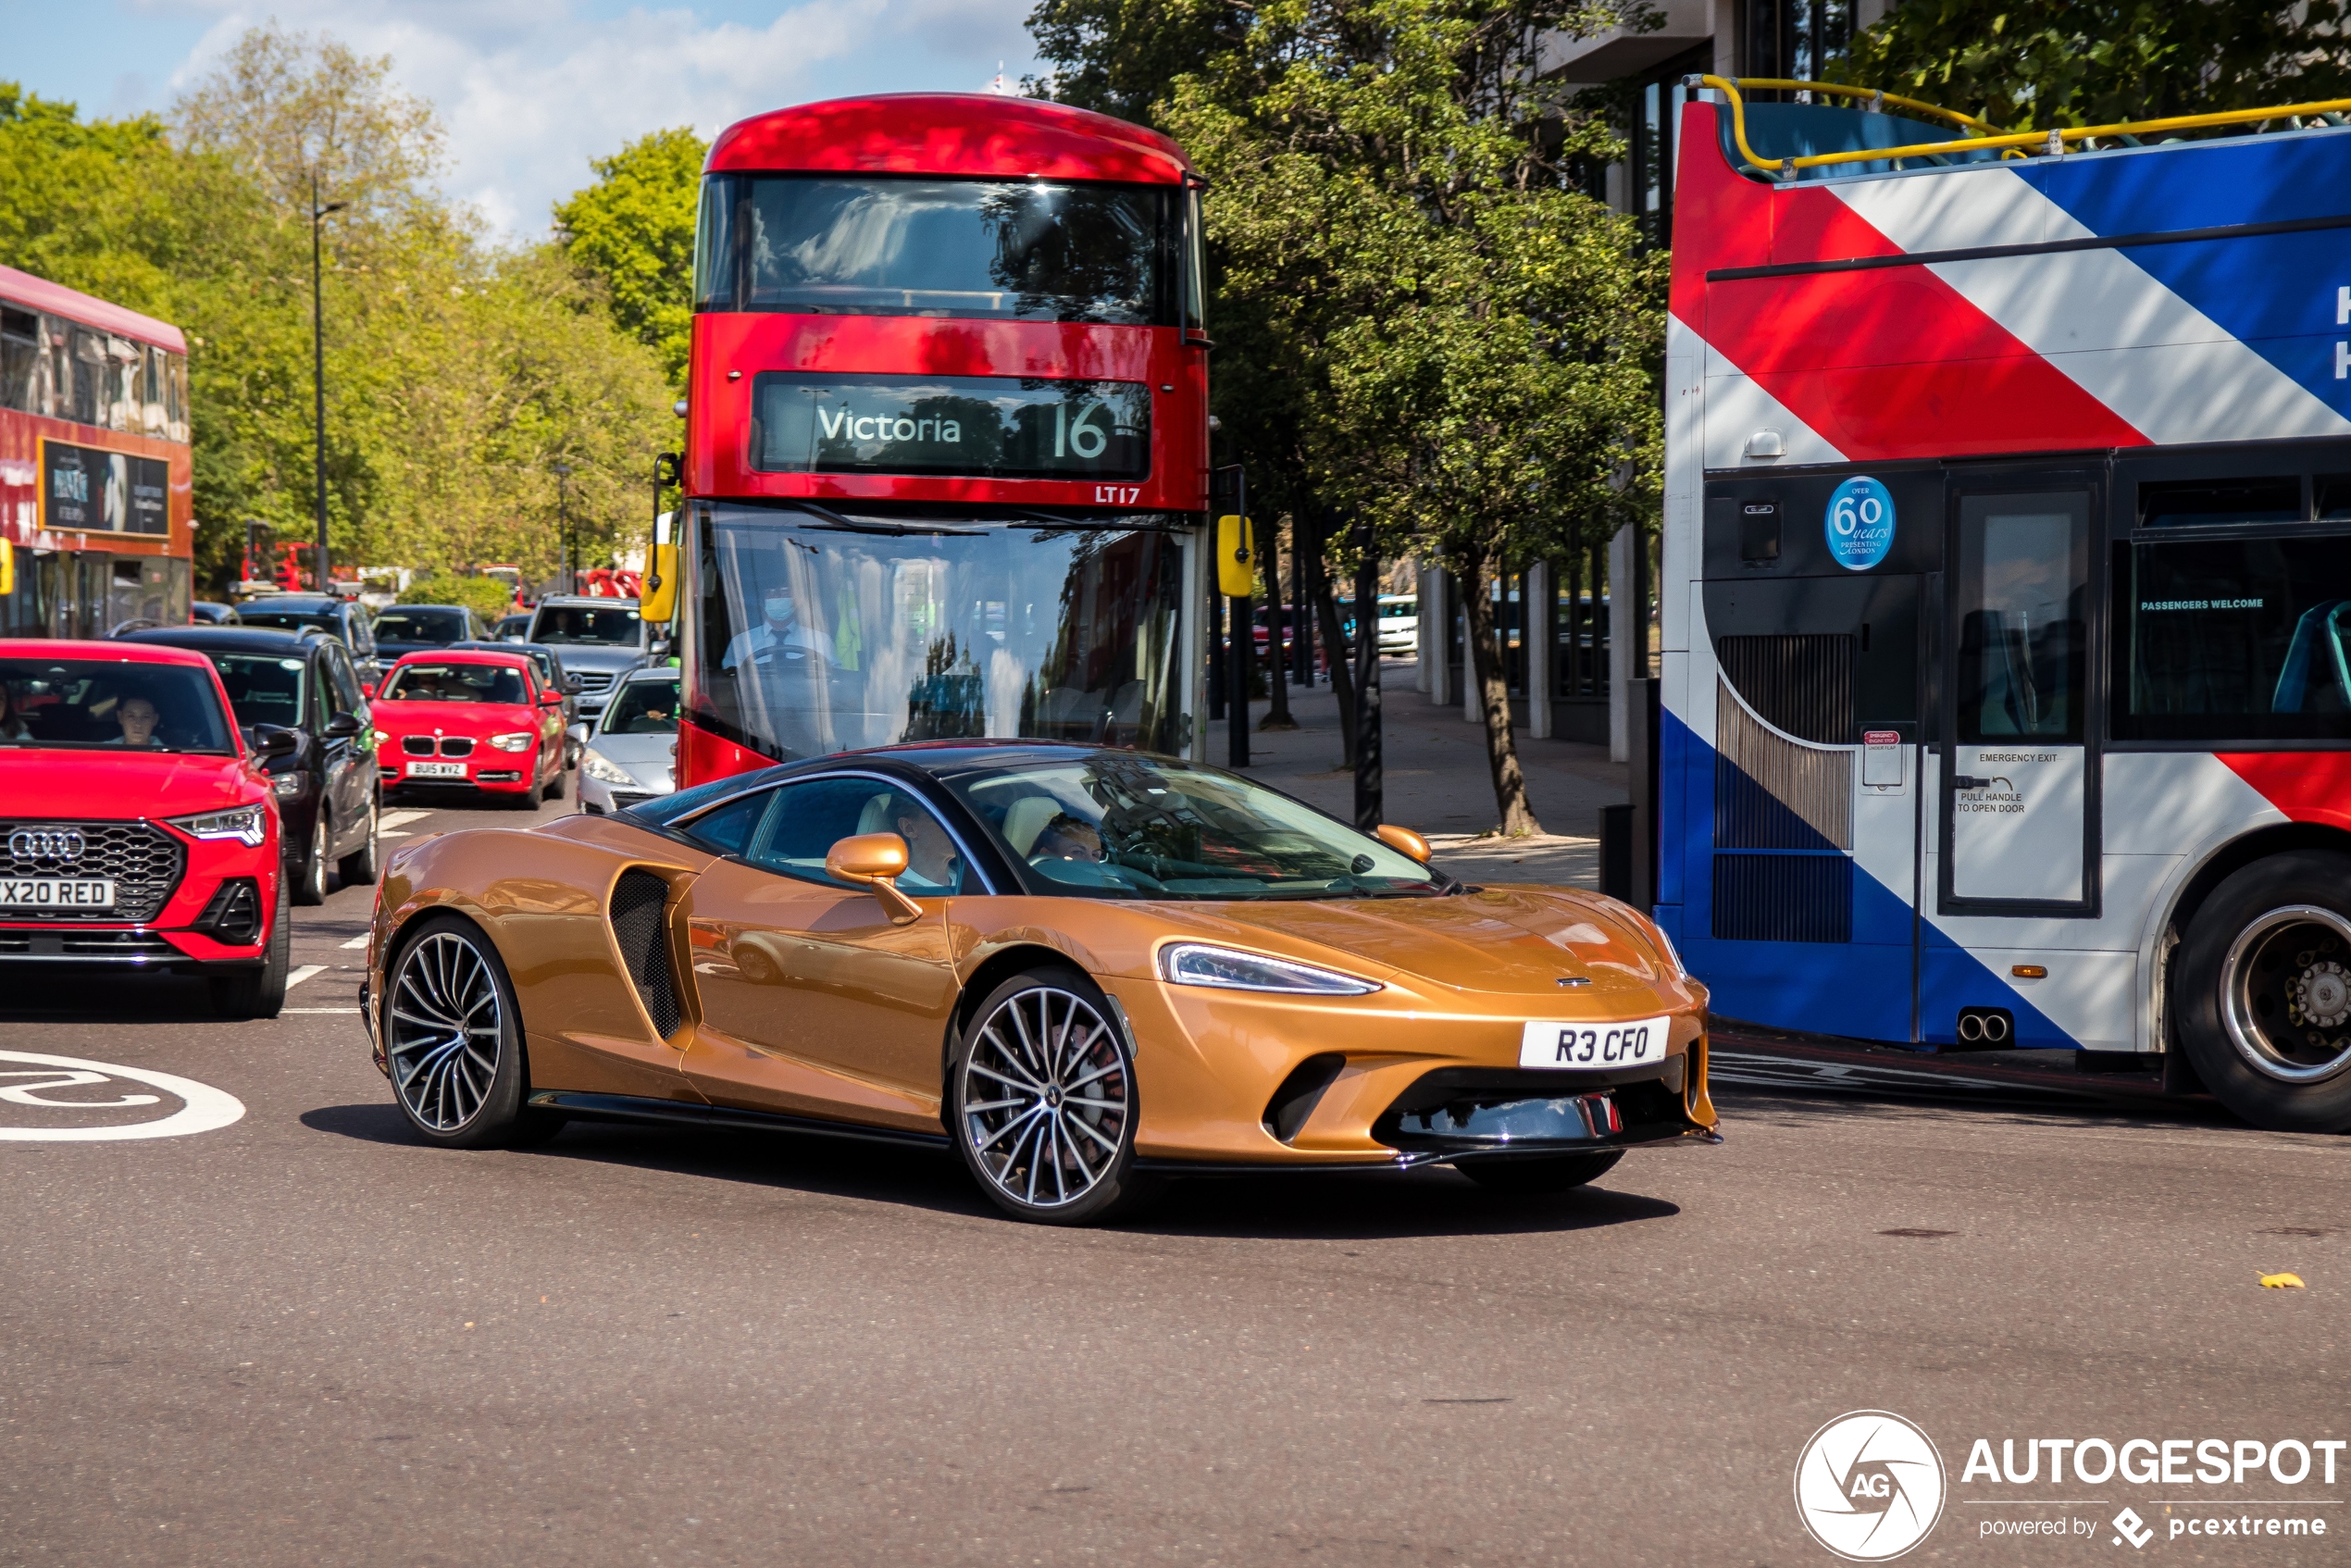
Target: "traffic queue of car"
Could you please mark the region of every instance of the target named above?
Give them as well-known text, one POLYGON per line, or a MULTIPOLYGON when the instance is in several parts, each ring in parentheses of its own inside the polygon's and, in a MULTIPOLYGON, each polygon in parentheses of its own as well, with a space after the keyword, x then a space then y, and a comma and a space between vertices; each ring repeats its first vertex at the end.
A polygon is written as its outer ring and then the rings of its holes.
MULTIPOLYGON (((675 670, 642 667, 659 656, 631 602, 550 600, 563 614, 536 616, 523 637, 497 641, 465 606, 397 605, 376 617, 347 598, 288 593, 103 641, 0 639, 0 963, 158 971, 207 978, 216 1010, 226 1018, 273 1017, 284 1002, 291 950, 290 906, 322 903, 332 887, 376 883, 385 801, 395 792, 421 805, 562 800, 615 688, 623 689, 631 800, 669 790, 668 756, 652 754, 654 727, 674 720, 675 670), (592 680, 607 700, 584 700, 592 680)), ((611 763, 597 759, 596 810, 612 810, 611 763)))

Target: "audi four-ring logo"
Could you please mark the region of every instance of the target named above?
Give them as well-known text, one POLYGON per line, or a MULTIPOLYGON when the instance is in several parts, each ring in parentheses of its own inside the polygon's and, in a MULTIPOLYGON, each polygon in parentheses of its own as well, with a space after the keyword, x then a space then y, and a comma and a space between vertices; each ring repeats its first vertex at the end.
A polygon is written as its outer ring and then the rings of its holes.
POLYGON ((86 840, 78 829, 20 828, 9 835, 8 846, 11 856, 19 859, 68 861, 77 860, 86 848, 86 840))

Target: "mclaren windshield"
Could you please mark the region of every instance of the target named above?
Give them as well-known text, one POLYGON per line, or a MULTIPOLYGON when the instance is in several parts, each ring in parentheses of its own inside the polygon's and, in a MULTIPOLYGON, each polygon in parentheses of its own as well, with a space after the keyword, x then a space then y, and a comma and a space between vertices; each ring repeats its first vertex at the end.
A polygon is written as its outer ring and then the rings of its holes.
POLYGON ((1058 521, 1050 516, 849 515, 789 507, 704 504, 697 529, 699 596, 687 626, 694 722, 771 757, 787 760, 911 740, 990 737, 1090 740, 1175 753, 1190 743, 1178 653, 1185 519, 1153 514, 1058 521))
POLYGON ((1435 895, 1452 886, 1439 873, 1291 798, 1234 775, 1157 756, 1104 751, 1076 759, 1049 759, 945 773, 945 782, 1043 890, 1061 894, 1127 899, 1314 899, 1435 895))

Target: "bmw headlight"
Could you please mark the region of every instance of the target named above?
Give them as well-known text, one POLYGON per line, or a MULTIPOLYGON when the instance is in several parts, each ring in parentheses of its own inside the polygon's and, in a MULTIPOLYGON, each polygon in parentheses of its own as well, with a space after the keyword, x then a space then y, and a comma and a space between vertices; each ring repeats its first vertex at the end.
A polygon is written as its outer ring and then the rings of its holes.
POLYGON ((528 731, 506 733, 493 736, 489 742, 494 749, 508 753, 520 753, 529 750, 538 739, 536 733, 528 731))
POLYGON ((1163 976, 1172 983, 1254 991, 1330 995, 1362 995, 1382 989, 1382 985, 1357 977, 1263 954, 1198 943, 1177 943, 1163 949, 1160 957, 1163 976))
POLYGON ((587 776, 600 782, 618 786, 632 786, 636 781, 631 775, 593 750, 590 749, 583 753, 580 765, 587 776))
POLYGON ((298 771, 273 775, 272 785, 275 795, 281 800, 298 797, 303 793, 305 784, 305 776, 298 771))
POLYGON ((167 820, 169 825, 200 840, 235 840, 249 847, 259 847, 267 838, 266 808, 260 803, 167 820))

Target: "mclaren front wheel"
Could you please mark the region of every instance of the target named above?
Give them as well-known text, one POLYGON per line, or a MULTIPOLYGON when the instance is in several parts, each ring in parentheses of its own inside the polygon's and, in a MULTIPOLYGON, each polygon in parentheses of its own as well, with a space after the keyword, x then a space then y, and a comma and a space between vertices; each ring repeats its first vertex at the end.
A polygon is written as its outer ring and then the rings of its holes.
POLYGON ((951 1071, 951 1131, 968 1168, 996 1204, 1016 1218, 1039 1224, 1083 1225, 1105 1221, 1156 1191, 1156 1183, 1135 1168, 1137 1100, 1133 1060, 1102 991, 1073 969, 1039 969, 1007 978, 980 1002, 960 1039, 951 1071))

